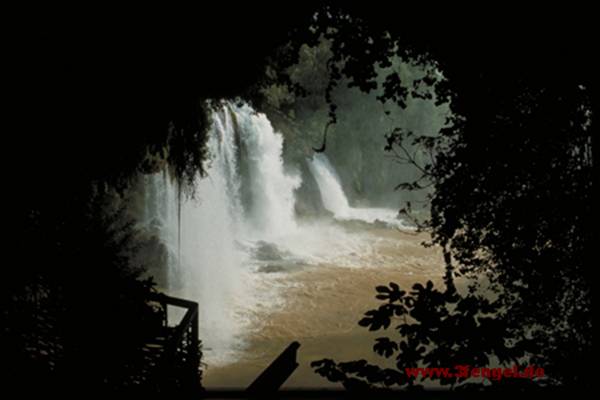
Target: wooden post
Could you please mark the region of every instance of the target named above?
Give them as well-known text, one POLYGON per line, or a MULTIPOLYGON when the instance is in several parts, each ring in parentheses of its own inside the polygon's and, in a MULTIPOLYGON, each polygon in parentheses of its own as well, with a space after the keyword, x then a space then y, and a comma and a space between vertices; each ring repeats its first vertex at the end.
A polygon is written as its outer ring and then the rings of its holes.
POLYGON ((266 368, 246 390, 248 393, 256 394, 273 393, 277 391, 295 370, 299 365, 296 360, 298 349, 301 343, 294 341, 266 368))

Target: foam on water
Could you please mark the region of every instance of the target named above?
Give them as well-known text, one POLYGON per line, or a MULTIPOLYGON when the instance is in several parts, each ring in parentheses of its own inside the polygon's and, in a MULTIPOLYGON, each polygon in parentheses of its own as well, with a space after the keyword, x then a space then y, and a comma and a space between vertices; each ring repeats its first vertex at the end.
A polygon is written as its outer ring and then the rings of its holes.
POLYGON ((357 220, 372 223, 379 221, 398 228, 407 229, 413 229, 408 226, 399 218, 397 210, 381 208, 361 208, 351 207, 342 187, 340 178, 328 159, 324 153, 316 153, 308 161, 309 168, 318 185, 324 207, 333 213, 336 218, 342 220, 357 220))
MULTIPOLYGON (((283 136, 275 131, 266 116, 256 112, 248 106, 223 103, 222 109, 214 113, 208 144, 211 160, 206 178, 196 177, 196 198, 181 197, 176 186, 165 173, 146 177, 146 208, 143 224, 157 226, 161 241, 168 250, 168 276, 167 289, 170 294, 194 300, 200 304, 199 333, 204 345, 204 361, 209 365, 223 365, 234 361, 244 349, 246 337, 260 328, 263 322, 254 317, 285 306, 279 293, 294 282, 285 279, 284 274, 303 268, 325 267, 329 265, 353 267, 370 266, 377 257, 373 250, 376 244, 370 234, 351 231, 331 222, 301 223, 295 219, 295 191, 301 184, 301 177, 286 171, 282 156, 283 136)), ((340 220, 355 219, 371 223, 378 220, 401 225, 392 210, 354 208, 350 206, 335 171, 324 156, 317 154, 309 165, 319 185, 324 206, 340 220)))

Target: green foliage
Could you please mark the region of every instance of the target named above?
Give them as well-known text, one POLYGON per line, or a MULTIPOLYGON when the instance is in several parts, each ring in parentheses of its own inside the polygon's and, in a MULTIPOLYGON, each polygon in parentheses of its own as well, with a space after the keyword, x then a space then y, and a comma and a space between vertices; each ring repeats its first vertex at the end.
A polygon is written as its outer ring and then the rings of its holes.
MULTIPOLYGON (((380 87, 368 94, 351 85, 349 80, 343 77, 331 93, 331 101, 337 115, 336 123, 332 124, 328 114, 330 110, 326 97, 326 91, 331 78, 329 68, 332 59, 331 41, 320 36, 312 47, 306 44, 300 45, 297 63, 286 68, 289 80, 305 89, 305 93, 299 94, 285 83, 272 84, 263 89, 263 100, 256 102, 261 109, 265 110, 277 129, 285 135, 285 159, 303 169, 307 159, 323 141, 325 130, 327 134, 326 154, 336 167, 351 202, 360 204, 368 201, 370 206, 397 207, 401 200, 414 202, 415 209, 422 210, 427 191, 420 193, 394 192, 393 188, 398 181, 412 181, 420 172, 410 165, 398 169, 398 161, 390 156, 382 157, 382 149, 387 143, 384 133, 395 127, 423 131, 435 136, 443 125, 448 105, 435 106, 433 99, 421 98, 407 98, 404 110, 392 101, 381 101, 380 97, 386 96, 381 86, 389 73, 399 77, 407 84, 416 85, 426 74, 422 67, 394 56, 386 67, 375 68, 376 80, 380 87)), ((311 182, 309 171, 299 194, 301 204, 306 202, 304 194, 311 182)), ((414 151, 414 146, 408 145, 409 150, 414 151)), ((424 93, 432 90, 420 88, 424 93)))
MULTIPOLYGON (((106 29, 108 18, 73 25, 72 20, 27 14, 27 22, 11 31, 24 42, 10 40, 7 66, 11 83, 7 149, 9 198, 9 251, 19 256, 2 281, 3 322, 3 351, 14 363, 4 363, 9 379, 26 370, 36 378, 54 370, 55 354, 65 354, 69 371, 98 380, 91 383, 118 382, 128 363, 109 374, 109 355, 126 362, 137 346, 122 347, 123 353, 102 347, 106 338, 118 342, 122 337, 139 344, 134 322, 149 314, 143 297, 149 289, 126 264, 122 245, 112 241, 121 229, 109 229, 100 209, 85 209, 95 196, 117 190, 122 194, 139 172, 157 172, 168 163, 178 181, 186 183, 201 170, 205 154, 206 110, 200 99, 250 95, 249 88, 258 82, 287 84, 290 93, 281 91, 279 106, 308 93, 285 72, 298 61, 300 47, 316 48, 322 38, 328 43, 316 64, 321 68, 324 57, 327 73, 318 72, 313 91, 322 90, 327 107, 319 128, 310 133, 319 137, 327 121, 336 121, 340 112, 334 90, 344 82, 362 92, 378 92, 380 102, 410 107, 411 99, 431 99, 440 104, 450 104, 452 115, 439 141, 419 139, 415 145, 424 146, 422 156, 408 148, 411 140, 431 135, 427 131, 393 124, 386 132, 405 127, 404 133, 393 136, 389 148, 426 172, 418 187, 433 184, 430 223, 435 243, 444 245, 448 288, 454 274, 489 275, 505 304, 503 328, 530 352, 558 382, 584 383, 591 352, 591 195, 592 87, 583 72, 594 65, 585 58, 591 48, 582 22, 568 31, 556 30, 554 19, 518 11, 523 27, 504 18, 496 25, 486 18, 463 30, 451 15, 436 18, 430 13, 395 12, 368 3, 330 2, 317 5, 297 1, 277 10, 287 13, 274 20, 259 4, 237 5, 239 13, 230 13, 230 4, 205 6, 204 14, 187 26, 183 20, 126 18, 106 29), (410 81, 392 66, 394 56, 424 69, 426 74, 410 81), (216 15, 228 15, 230 37, 221 36, 208 22, 216 15), (98 296, 92 307, 102 318, 80 320, 83 301, 98 296), (120 331, 103 331, 100 322, 109 320, 119 315, 120 331), (276 51, 272 75, 264 77, 264 58, 276 51), (37 361, 30 362, 29 344, 38 342, 37 361), (86 344, 77 326, 87 327, 93 338, 86 344), (90 349, 103 361, 97 364, 81 350, 90 349), (291 42, 281 49, 282 36, 291 30, 291 42), (63 351, 60 337, 71 334, 63 351), (548 21, 544 31, 532 21, 548 21), (389 69, 383 80, 378 69, 389 69), (293 29, 311 23, 310 29, 293 29), (261 20, 268 29, 260 33, 261 20)), ((383 339, 376 351, 420 357, 414 341, 395 348, 383 339)), ((396 370, 365 369, 372 382, 403 382, 396 370)), ((438 317, 445 315, 439 296, 424 286, 417 299, 435 308, 438 317)), ((368 316, 382 327, 391 306, 368 316)), ((347 372, 360 370, 363 361, 336 364, 347 372)), ((394 295, 393 313, 407 296, 394 295)), ((365 387, 355 378, 347 380, 347 387, 365 387)), ((330 368, 332 380, 344 378, 330 368)), ((472 320, 446 317, 452 322, 472 320)), ((21 383, 31 385, 27 373, 21 383)))
MULTIPOLYGON (((492 301, 480 295, 470 293, 463 295, 456 292, 436 289, 430 280, 424 286, 417 282, 408 293, 391 281, 388 286, 378 286, 376 298, 384 303, 374 310, 367 311, 358 324, 373 331, 384 330, 396 331, 391 338, 386 336, 375 339, 373 351, 382 357, 394 360, 395 369, 381 368, 362 360, 355 362, 338 363, 327 359, 316 361, 311 364, 317 373, 334 382, 340 382, 348 389, 359 388, 384 389, 405 388, 418 389, 425 378, 418 378, 406 372, 406 368, 425 367, 453 367, 457 365, 487 366, 493 358, 501 365, 508 367, 521 360, 525 354, 523 343, 511 344, 505 339, 511 335, 503 321, 502 302, 492 301)), ((430 378, 438 381, 439 385, 455 388, 468 387, 474 383, 466 378, 434 376, 430 378)), ((485 385, 501 385, 506 382, 490 381, 485 385)))
MULTIPOLYGON (((324 100, 333 106, 332 88, 343 80, 367 93, 378 89, 376 66, 389 65, 392 54, 424 68, 426 74, 410 83, 392 70, 382 81, 379 101, 405 107, 410 98, 428 97, 450 106, 451 113, 439 136, 398 126, 389 129, 386 148, 400 162, 410 164, 420 172, 416 179, 400 183, 397 188, 413 191, 433 187, 429 200, 431 217, 420 225, 432 233, 432 242, 444 248, 446 292, 438 292, 429 286, 414 286, 409 313, 420 325, 403 324, 402 332, 408 339, 398 345, 405 360, 443 366, 469 360, 473 365, 487 365, 492 355, 502 362, 526 351, 528 361, 544 366, 550 378, 546 383, 568 385, 585 384, 587 374, 578 364, 589 365, 591 344, 591 293, 589 260, 592 228, 590 224, 592 168, 592 101, 586 76, 568 68, 574 63, 566 58, 535 57, 512 42, 508 51, 498 43, 479 59, 467 52, 456 51, 456 38, 431 40, 427 45, 402 27, 365 20, 341 6, 328 6, 316 16, 309 34, 315 41, 321 34, 329 40, 333 63, 329 62, 330 80, 324 100), (485 318, 475 316, 494 307, 485 300, 485 293, 497 293, 502 309, 485 318), (460 296, 454 288, 455 276, 462 276, 472 283, 470 294, 460 296), (485 276, 491 286, 478 289, 477 282, 485 276), (518 67, 511 64, 520 56, 518 67)), ((392 315, 405 313, 400 304, 390 303, 368 312, 360 324, 374 330, 390 327, 392 315)), ((320 365, 324 376, 342 381, 343 367, 330 361, 320 365)), ((395 349, 382 340, 375 350, 386 354, 395 349)), ((409 203, 404 214, 411 213, 409 203)))

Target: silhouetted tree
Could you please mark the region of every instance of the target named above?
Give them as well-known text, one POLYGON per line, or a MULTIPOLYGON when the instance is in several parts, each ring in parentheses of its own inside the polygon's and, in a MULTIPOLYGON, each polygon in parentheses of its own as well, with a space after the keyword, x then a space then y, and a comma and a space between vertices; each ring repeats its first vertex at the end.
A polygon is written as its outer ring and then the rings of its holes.
POLYGON ((186 21, 163 13, 141 17, 142 10, 83 13, 75 17, 56 9, 47 12, 10 10, 11 22, 7 27, 6 70, 9 104, 5 140, 6 177, 9 244, 18 261, 4 270, 1 298, 3 378, 24 391, 55 389, 114 390, 156 387, 160 382, 144 382, 146 358, 140 349, 149 336, 157 334, 161 322, 147 300, 153 284, 143 279, 142 269, 132 265, 131 253, 136 242, 127 216, 112 209, 123 205, 130 187, 139 175, 167 169, 183 191, 193 188, 192 181, 205 170, 209 99, 229 98, 243 94, 263 75, 265 57, 285 40, 290 21, 307 17, 308 6, 285 6, 287 18, 268 24, 279 33, 254 29, 255 23, 269 19, 264 6, 240 5, 234 14, 229 5, 206 5, 201 13, 186 21), (231 26, 215 28, 214 21, 227 14, 231 26))
MULTIPOLYGON (((386 5, 342 2, 302 2, 277 5, 239 4, 234 12, 229 4, 208 4, 190 19, 167 15, 144 16, 142 11, 83 15, 76 19, 28 10, 8 27, 6 64, 10 100, 4 145, 7 176, 9 251, 19 255, 21 262, 4 270, 2 297, 3 343, 12 361, 4 364, 18 383, 34 382, 55 369, 93 371, 87 383, 117 387, 127 384, 129 364, 145 335, 140 331, 153 317, 145 298, 150 286, 140 281, 122 256, 124 226, 115 231, 104 218, 106 207, 93 208, 94 201, 115 190, 122 195, 137 174, 168 167, 183 186, 203 171, 208 123, 206 98, 258 97, 257 89, 271 82, 291 82, 282 72, 296 61, 301 44, 315 45, 322 36, 332 43, 326 94, 331 122, 337 120, 331 91, 343 79, 367 93, 377 87, 375 67, 386 67, 392 54, 428 68, 429 74, 409 88, 394 74, 385 78, 381 102, 403 106, 407 97, 434 94, 437 101, 450 103, 454 115, 440 141, 422 137, 426 132, 404 133, 397 130, 390 132, 390 149, 396 149, 407 140, 418 140, 436 161, 422 167, 435 191, 431 200, 433 241, 445 248, 449 288, 455 274, 490 274, 502 291, 503 308, 511 305, 501 332, 519 333, 518 325, 558 328, 547 334, 541 329, 530 330, 529 352, 541 357, 549 373, 561 380, 578 380, 583 374, 566 374, 578 357, 591 354, 591 304, 587 258, 591 237, 591 112, 588 77, 588 21, 579 17, 579 29, 568 33, 555 29, 554 20, 536 10, 535 14, 519 10, 519 21, 493 23, 486 17, 463 26, 456 14, 415 12, 407 6, 395 13, 386 5), (83 310, 81 298, 89 299, 98 318, 76 322, 83 310), (38 335, 55 344, 68 337, 66 348, 43 344, 38 335), (31 342, 40 342, 33 362, 28 349, 31 342), (558 314, 567 324, 555 325, 558 314), (267 63, 275 73, 264 75, 267 63), (88 361, 86 353, 99 357, 88 361), (214 20, 228 24, 215 27, 214 20)), ((469 296, 437 292, 427 286, 410 295, 416 304, 404 306, 409 314, 428 300, 461 305, 469 296)), ((437 322, 473 323, 440 309, 437 322)), ((561 19, 573 17, 561 9, 561 19)), ((496 11, 499 18, 513 15, 496 11)), ((300 95, 304 89, 291 85, 300 95)))
MULTIPOLYGON (((446 264, 445 291, 435 291, 431 285, 414 287, 411 295, 403 298, 395 288, 396 299, 369 313, 360 323, 375 329, 390 326, 390 318, 408 315, 413 319, 397 325, 402 335, 399 340, 382 338, 373 349, 385 355, 396 355, 398 370, 380 370, 363 362, 334 364, 330 359, 315 363, 318 372, 334 381, 341 381, 348 387, 362 387, 369 384, 413 385, 402 373, 404 367, 416 364, 439 366, 466 362, 478 366, 488 365, 493 355, 501 364, 526 361, 544 366, 549 377, 545 384, 588 385, 591 345, 590 226, 592 167, 592 102, 587 64, 577 52, 585 48, 585 37, 569 36, 555 37, 544 30, 545 39, 530 47, 527 42, 540 28, 501 30, 476 37, 475 32, 455 32, 441 38, 393 25, 390 19, 358 6, 331 5, 315 16, 306 41, 313 44, 321 36, 331 43, 330 80, 325 96, 330 105, 331 123, 335 123, 335 104, 328 94, 343 79, 366 92, 377 89, 376 66, 386 66, 393 55, 421 66, 429 73, 409 86, 393 71, 384 79, 380 101, 404 107, 408 96, 433 99, 450 104, 451 115, 441 132, 407 132, 395 127, 389 134, 386 150, 423 172, 417 181, 401 183, 398 188, 412 190, 432 186, 430 219, 422 223, 432 233, 432 243, 442 247, 446 264), (457 275, 471 282, 469 293, 457 293, 455 283, 457 275), (422 158, 406 150, 406 145, 421 146, 422 158), (492 303, 481 296, 487 292, 499 297, 492 303), (484 276, 490 283, 483 288, 477 288, 484 276)), ((443 385, 457 382, 442 380, 443 385)))

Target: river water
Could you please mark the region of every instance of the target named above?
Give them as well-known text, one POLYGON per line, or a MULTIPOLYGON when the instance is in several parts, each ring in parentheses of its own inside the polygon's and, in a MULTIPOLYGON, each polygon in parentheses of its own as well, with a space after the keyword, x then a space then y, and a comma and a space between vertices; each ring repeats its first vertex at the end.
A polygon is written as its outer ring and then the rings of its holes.
POLYGON ((197 177, 195 198, 181 197, 166 173, 146 176, 144 184, 145 204, 141 225, 158 231, 162 245, 166 248, 167 280, 163 285, 169 294, 197 301, 200 305, 199 330, 203 346, 205 368, 203 383, 205 387, 244 388, 293 340, 300 341, 299 360, 301 365, 286 385, 290 387, 321 387, 329 384, 310 370, 309 362, 324 357, 345 360, 374 357, 371 347, 374 336, 358 326, 357 322, 369 307, 376 306, 374 286, 393 281, 405 286, 428 279, 439 280, 442 274, 442 257, 435 249, 422 247, 420 243, 428 238, 423 234, 418 234, 391 209, 351 207, 336 171, 324 154, 316 154, 306 161, 309 169, 318 186, 322 204, 332 214, 318 218, 297 218, 295 211, 295 192, 302 184, 302 176, 287 169, 282 156, 283 136, 275 131, 266 116, 255 112, 250 106, 225 103, 214 115, 208 144, 211 156, 207 178, 197 177))

